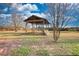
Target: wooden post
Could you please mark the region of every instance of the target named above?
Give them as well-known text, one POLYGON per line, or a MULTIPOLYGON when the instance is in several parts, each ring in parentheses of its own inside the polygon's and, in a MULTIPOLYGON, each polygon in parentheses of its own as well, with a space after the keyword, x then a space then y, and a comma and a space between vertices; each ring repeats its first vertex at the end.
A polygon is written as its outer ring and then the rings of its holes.
POLYGON ((25 27, 26 33, 27 31, 27 21, 25 27))
POLYGON ((43 21, 43 35, 44 33, 44 25, 45 21, 43 21))
POLYGON ((37 23, 36 25, 36 30, 37 28, 37 23))
POLYGON ((32 33, 33 31, 33 22, 32 24, 32 33))
POLYGON ((44 25, 45 21, 43 21, 43 28, 44 30, 44 25))
POLYGON ((48 23, 48 28, 49 30, 49 26, 50 26, 48 23))

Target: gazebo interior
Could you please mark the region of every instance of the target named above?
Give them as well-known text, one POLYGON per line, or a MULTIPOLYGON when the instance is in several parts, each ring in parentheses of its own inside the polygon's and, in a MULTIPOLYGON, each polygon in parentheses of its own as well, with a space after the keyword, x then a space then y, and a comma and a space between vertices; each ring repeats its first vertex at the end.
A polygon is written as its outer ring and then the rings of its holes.
POLYGON ((26 32, 31 32, 35 33, 39 32, 40 33, 44 33, 45 28, 49 27, 49 23, 50 24, 47 19, 45 19, 41 17, 34 15, 31 16, 24 20, 25 24, 26 22, 25 28, 26 26, 26 32), (27 28, 27 26, 30 22, 31 26, 31 28, 27 28))

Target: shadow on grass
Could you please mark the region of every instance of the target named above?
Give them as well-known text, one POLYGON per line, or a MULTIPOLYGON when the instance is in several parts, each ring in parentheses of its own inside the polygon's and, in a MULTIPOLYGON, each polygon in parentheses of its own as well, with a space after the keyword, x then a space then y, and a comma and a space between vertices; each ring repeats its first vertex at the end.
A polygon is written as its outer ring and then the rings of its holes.
POLYGON ((1 36, 20 36, 31 35, 37 36, 38 34, 38 36, 41 35, 46 35, 42 33, 35 33, 31 32, 29 33, 0 33, 1 36))

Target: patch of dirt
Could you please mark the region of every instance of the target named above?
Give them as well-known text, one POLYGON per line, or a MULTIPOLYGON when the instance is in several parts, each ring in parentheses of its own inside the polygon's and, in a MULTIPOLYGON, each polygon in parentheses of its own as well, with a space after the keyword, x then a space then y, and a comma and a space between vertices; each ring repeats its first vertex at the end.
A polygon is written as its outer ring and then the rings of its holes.
POLYGON ((5 39, 0 39, 0 55, 5 55, 3 56, 9 55, 11 49, 14 48, 20 47, 20 43, 21 43, 19 39, 13 40, 12 38, 11 40, 5 39))

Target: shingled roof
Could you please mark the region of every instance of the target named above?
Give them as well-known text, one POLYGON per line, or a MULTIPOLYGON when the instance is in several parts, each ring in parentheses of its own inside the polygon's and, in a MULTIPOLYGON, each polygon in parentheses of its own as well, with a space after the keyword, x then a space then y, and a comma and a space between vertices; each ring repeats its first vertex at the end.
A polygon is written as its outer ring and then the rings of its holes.
POLYGON ((37 24, 49 24, 48 20, 44 18, 34 15, 31 16, 24 20, 24 22, 37 24))

